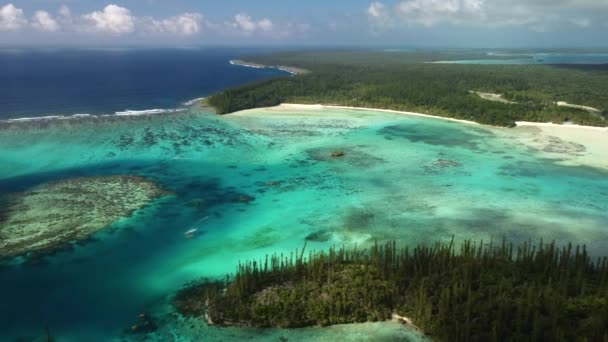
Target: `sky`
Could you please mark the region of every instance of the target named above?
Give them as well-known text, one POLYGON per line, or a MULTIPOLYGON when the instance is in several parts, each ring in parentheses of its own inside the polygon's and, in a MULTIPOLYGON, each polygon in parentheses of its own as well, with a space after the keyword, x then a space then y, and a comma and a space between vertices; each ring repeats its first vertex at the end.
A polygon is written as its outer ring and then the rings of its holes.
POLYGON ((155 45, 162 46, 185 45, 274 45, 373 46, 513 47, 575 47, 608 46, 608 0, 385 0, 381 1, 349 0, 113 0, 107 2, 96 0, 15 0, 8 2, 0 1, 0 46, 23 45, 43 46, 68 45, 155 45))

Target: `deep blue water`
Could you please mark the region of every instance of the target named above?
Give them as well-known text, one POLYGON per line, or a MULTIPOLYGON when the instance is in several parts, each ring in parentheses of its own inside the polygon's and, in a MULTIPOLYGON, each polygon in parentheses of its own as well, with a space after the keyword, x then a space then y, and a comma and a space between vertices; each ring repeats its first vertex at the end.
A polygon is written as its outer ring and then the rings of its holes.
POLYGON ((281 71, 269 69, 250 69, 231 65, 227 62, 244 54, 269 52, 267 50, 251 49, 123 49, 89 50, 78 49, 66 50, 0 50, 0 119, 54 115, 68 115, 80 113, 105 114, 128 110, 165 109, 179 107, 185 101, 204 96, 225 88, 283 74, 281 71))

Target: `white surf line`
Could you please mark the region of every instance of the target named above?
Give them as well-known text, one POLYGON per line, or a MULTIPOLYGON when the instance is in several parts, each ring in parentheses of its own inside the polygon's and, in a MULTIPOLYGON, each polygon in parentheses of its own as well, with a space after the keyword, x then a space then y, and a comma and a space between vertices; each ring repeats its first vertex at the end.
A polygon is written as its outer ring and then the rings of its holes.
POLYGON ((231 60, 228 62, 232 65, 246 67, 258 69, 262 69, 267 68, 269 67, 267 66, 256 64, 251 64, 238 60, 231 60))
POLYGON ((174 109, 159 109, 137 110, 128 110, 116 112, 113 114, 104 114, 96 115, 85 113, 79 113, 71 115, 55 115, 35 117, 31 117, 13 118, 4 120, 0 120, 0 123, 9 123, 28 122, 39 121, 62 120, 67 120, 87 118, 96 118, 120 116, 140 116, 184 112, 188 110, 187 108, 178 108, 174 109))
POLYGON ((202 100, 206 99, 206 97, 200 97, 198 98, 197 98, 184 102, 183 105, 187 106, 191 106, 202 100))
POLYGON ((173 113, 185 111, 188 109, 184 108, 177 108, 175 109, 158 109, 136 110, 128 110, 116 112, 115 111, 114 115, 121 116, 129 116, 150 115, 168 113, 173 113))
POLYGON ((41 117, 28 117, 18 118, 3 120, 5 122, 22 122, 35 121, 39 121, 55 119, 59 119, 66 118, 65 116, 45 116, 41 117))

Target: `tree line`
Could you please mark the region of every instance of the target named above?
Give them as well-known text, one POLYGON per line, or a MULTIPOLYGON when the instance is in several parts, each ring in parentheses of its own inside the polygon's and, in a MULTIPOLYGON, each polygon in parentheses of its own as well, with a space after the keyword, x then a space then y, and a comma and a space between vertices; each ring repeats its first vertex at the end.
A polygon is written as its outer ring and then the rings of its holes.
POLYGON ((592 259, 583 246, 558 246, 554 243, 527 243, 517 246, 504 240, 497 245, 465 241, 458 247, 452 242, 401 248, 394 242, 375 244, 369 248, 331 248, 326 252, 305 252, 305 248, 289 255, 277 254, 262 259, 239 264, 236 273, 222 281, 206 281, 189 285, 176 295, 174 305, 181 314, 196 316, 205 315, 216 324, 264 327, 298 327, 387 320, 394 313, 411 318, 418 327, 435 339, 452 341, 608 341, 608 258, 592 259))
POLYGON ((290 77, 281 77, 226 90, 208 98, 207 102, 221 114, 247 109, 277 105, 284 102, 330 104, 411 111, 474 121, 485 124, 504 126, 514 126, 516 121, 536 121, 561 123, 565 121, 586 125, 608 126, 608 68, 583 69, 565 68, 537 65, 473 65, 420 63, 421 59, 436 60, 469 56, 464 54, 428 54, 412 53, 390 54, 378 52, 302 52, 296 53, 249 57, 258 63, 290 65, 311 70, 312 73, 290 77), (605 112, 601 114, 592 114, 582 110, 555 106, 556 100, 596 107, 605 112), (469 91, 478 91, 503 94, 505 98, 517 103, 509 104, 485 100, 469 91))

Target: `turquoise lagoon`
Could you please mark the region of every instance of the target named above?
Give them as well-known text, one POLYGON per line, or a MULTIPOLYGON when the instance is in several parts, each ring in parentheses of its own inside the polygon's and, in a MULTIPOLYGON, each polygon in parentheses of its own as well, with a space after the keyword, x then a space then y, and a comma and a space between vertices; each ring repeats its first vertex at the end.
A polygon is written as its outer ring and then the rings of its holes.
MULTIPOLYGON (((608 170, 581 165, 565 166, 562 162, 571 152, 551 156, 525 143, 509 130, 382 112, 335 109, 261 109, 219 117, 194 106, 186 113, 125 117, 85 118, 4 124, 0 126, 0 195, 22 191, 48 181, 87 176, 135 174, 146 177, 173 193, 102 231, 90 240, 35 262, 15 260, 0 266, 0 341, 41 336, 45 324, 60 341, 139 340, 143 337, 123 334, 137 319, 138 312, 150 313, 160 328, 149 340, 189 341, 277 340, 341 340, 368 341, 417 340, 421 337, 395 323, 375 323, 295 330, 226 329, 207 327, 201 321, 185 320, 172 312, 169 302, 172 294, 186 283, 204 277, 224 277, 238 262, 276 252, 290 253, 308 241, 308 249, 322 250, 334 245, 363 245, 378 240, 396 240, 403 245, 456 239, 534 241, 541 239, 585 243, 594 255, 608 255, 608 170), (185 230, 199 229, 194 239, 184 239, 185 230), (333 151, 344 151, 343 158, 331 158, 333 151)), ((566 143, 552 138, 547 144, 559 145, 566 143)))

